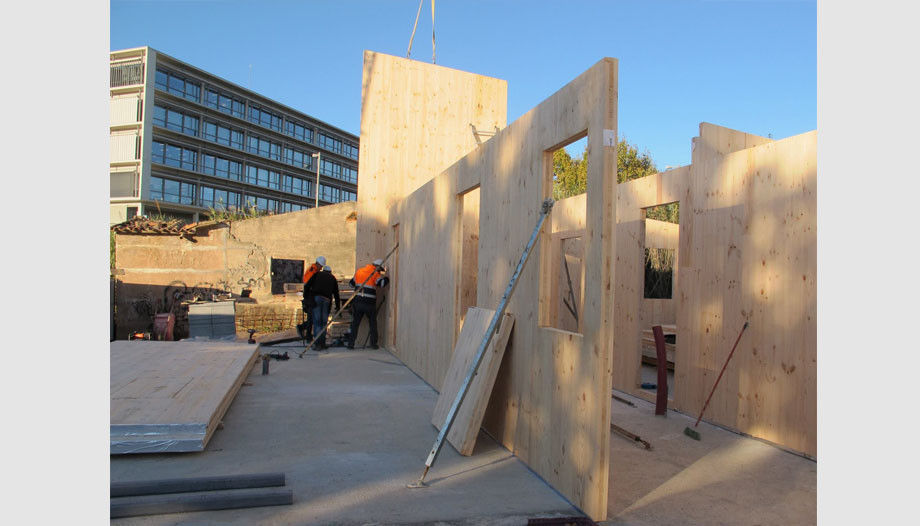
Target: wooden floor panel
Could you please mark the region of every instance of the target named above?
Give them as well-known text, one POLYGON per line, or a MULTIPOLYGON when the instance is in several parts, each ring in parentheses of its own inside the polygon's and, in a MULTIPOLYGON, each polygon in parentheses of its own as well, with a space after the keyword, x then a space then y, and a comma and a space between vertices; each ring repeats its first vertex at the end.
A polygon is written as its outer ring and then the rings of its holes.
POLYGON ((184 342, 116 341, 111 343, 110 390, 110 446, 112 454, 193 451, 203 450, 259 354, 257 347, 243 343, 221 342, 184 342))

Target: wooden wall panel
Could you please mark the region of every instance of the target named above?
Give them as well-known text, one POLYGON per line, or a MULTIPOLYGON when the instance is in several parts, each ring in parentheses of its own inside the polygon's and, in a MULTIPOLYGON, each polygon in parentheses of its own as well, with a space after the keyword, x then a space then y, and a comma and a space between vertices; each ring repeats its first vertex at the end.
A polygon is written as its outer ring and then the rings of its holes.
POLYGON ((582 216, 586 266, 582 335, 538 326, 541 289, 551 272, 547 245, 554 221, 564 224, 565 206, 560 207, 546 225, 507 309, 518 322, 498 375, 484 423, 487 430, 552 485, 594 519, 605 518, 608 482, 610 357, 612 341, 612 298, 607 292, 613 289, 614 225, 616 166, 615 142, 605 146, 604 135, 616 137, 617 63, 612 59, 604 59, 494 137, 390 208, 390 224, 400 224, 400 276, 413 276, 398 283, 399 316, 396 355, 438 389, 448 369, 457 312, 456 285, 460 277, 461 215, 459 193, 480 184, 477 306, 495 309, 537 221, 542 201, 552 193, 547 168, 549 150, 588 133, 589 174, 582 216))
POLYGON ((642 247, 653 241, 642 237, 641 208, 674 201, 680 202, 678 273, 675 295, 678 332, 673 403, 674 408, 694 415, 699 412, 745 320, 752 322, 707 409, 706 419, 809 455, 816 455, 816 337, 815 132, 775 141, 703 122, 699 136, 693 139, 693 165, 618 185, 617 228, 616 317, 613 364, 613 387, 647 397, 638 387, 639 333, 651 308, 642 304, 642 247))
POLYGON ((707 419, 810 455, 816 455, 816 295, 816 131, 778 141, 765 140, 753 147, 723 154, 717 145, 732 131, 701 124, 701 136, 695 140, 687 206, 681 206, 681 256, 676 393, 676 408, 692 413, 698 413, 745 320, 751 323, 724 375, 706 413, 707 419), (690 228, 684 228, 684 217, 692 218, 690 228), (714 131, 719 140, 706 135, 714 131))
POLYGON ((365 50, 363 68, 359 168, 357 244, 356 264, 360 266, 386 253, 394 245, 388 220, 389 208, 475 148, 478 143, 472 131, 471 124, 479 130, 493 131, 506 125, 507 99, 507 85, 506 81, 422 62, 365 50))
POLYGON ((658 298, 652 299, 644 297, 644 290, 640 288, 643 293, 640 302, 639 318, 641 331, 647 329, 655 325, 664 324, 676 325, 677 290, 678 280, 679 258, 678 250, 679 228, 678 224, 646 218, 645 223, 645 234, 644 243, 646 248, 665 248, 674 250, 674 260, 672 284, 672 298, 658 298))
MULTIPOLYGON (((613 387, 640 396, 648 397, 648 393, 639 389, 639 374, 642 331, 648 322, 643 312, 650 309, 644 298, 644 249, 647 244, 643 208, 673 202, 681 202, 680 225, 678 230, 682 232, 685 216, 683 209, 690 167, 686 166, 622 183, 617 186, 617 204, 616 211, 617 233, 615 307, 615 331, 613 361, 613 387)), ((657 241, 658 235, 653 227, 651 236, 653 244, 657 241)))

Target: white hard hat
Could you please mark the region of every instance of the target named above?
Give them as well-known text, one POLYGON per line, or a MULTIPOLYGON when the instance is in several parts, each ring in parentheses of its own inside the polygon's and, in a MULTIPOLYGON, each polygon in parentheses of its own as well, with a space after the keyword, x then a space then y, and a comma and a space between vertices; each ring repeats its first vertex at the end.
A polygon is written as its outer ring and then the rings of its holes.
POLYGON ((318 256, 315 262, 321 265, 325 265, 326 264, 326 260, 324 256, 318 256))
POLYGON ((373 262, 374 265, 378 266, 382 265, 383 261, 382 259, 375 259, 373 262))

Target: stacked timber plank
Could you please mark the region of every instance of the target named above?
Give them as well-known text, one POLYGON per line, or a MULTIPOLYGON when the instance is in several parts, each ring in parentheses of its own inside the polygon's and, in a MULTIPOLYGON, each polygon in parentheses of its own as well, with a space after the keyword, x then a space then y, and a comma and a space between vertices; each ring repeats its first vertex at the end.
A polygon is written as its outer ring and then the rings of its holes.
POLYGON ((189 303, 188 308, 189 336, 193 338, 200 337, 213 339, 217 338, 234 337, 236 333, 235 320, 235 301, 218 301, 189 303))
POLYGON ((204 449, 258 357, 258 349, 251 345, 227 342, 163 342, 134 340, 112 342, 110 346, 110 454, 204 451, 204 449))

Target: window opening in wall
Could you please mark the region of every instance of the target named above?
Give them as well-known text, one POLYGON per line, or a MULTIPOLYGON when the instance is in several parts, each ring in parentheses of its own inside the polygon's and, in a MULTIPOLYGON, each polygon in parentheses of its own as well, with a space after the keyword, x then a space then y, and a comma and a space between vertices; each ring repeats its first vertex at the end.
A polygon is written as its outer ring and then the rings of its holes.
POLYGON ((284 284, 287 283, 297 284, 302 282, 304 270, 304 260, 298 260, 275 258, 271 258, 271 294, 284 294, 284 284))
POLYGON ((673 267, 675 253, 675 249, 659 248, 653 248, 645 247, 644 252, 645 267, 644 276, 644 298, 649 299, 672 299, 673 267))
POLYGON ((553 179, 553 199, 559 200, 581 194, 586 192, 587 170, 588 165, 587 154, 587 136, 579 139, 553 151, 552 157, 553 179))
POLYGON ((588 136, 583 132, 545 152, 544 161, 545 184, 544 191, 547 197, 551 196, 557 201, 544 227, 543 248, 541 259, 540 300, 540 325, 577 333, 581 333, 584 297, 586 200, 588 164, 587 157, 588 136))
POLYGON ((642 249, 640 253, 643 282, 641 288, 639 315, 640 338, 638 387, 648 393, 657 394, 657 352, 652 327, 660 324, 665 338, 668 391, 669 397, 673 399, 677 345, 677 304, 675 291, 677 282, 679 235, 679 203, 673 202, 642 209, 640 237, 642 249))
POLYGON ((459 287, 457 293, 457 316, 455 326, 455 339, 458 335, 468 309, 477 305, 478 270, 479 224, 480 196, 480 186, 476 187, 458 195, 459 203, 458 211, 460 224, 459 233, 460 238, 459 249, 459 287))

